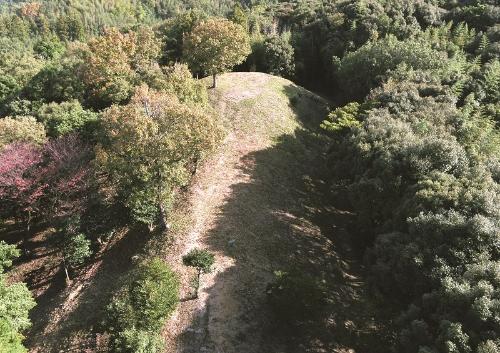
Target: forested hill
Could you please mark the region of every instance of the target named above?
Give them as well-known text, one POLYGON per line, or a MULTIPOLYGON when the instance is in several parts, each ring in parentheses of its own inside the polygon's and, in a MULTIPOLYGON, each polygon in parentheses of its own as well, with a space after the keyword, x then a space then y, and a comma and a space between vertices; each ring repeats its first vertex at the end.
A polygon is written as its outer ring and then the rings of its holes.
POLYGON ((80 0, 24 1, 0 1, 0 352, 82 350, 122 352, 200 351, 253 352, 326 352, 485 353, 500 352, 500 4, 495 0, 244 0, 80 0), (201 193, 214 201, 213 206, 195 197, 201 193), (212 219, 212 229, 201 218, 212 219))

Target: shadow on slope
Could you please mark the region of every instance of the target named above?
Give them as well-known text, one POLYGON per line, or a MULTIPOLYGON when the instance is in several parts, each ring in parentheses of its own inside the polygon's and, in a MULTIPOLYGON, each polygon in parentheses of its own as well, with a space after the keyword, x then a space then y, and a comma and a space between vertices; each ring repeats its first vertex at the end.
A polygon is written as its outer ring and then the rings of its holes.
POLYGON ((332 203, 328 196, 324 152, 327 145, 325 137, 316 133, 322 115, 316 114, 310 119, 313 100, 302 98, 308 92, 293 85, 285 85, 283 90, 302 125, 311 129, 297 128, 293 134, 286 133, 274 138, 274 145, 241 156, 238 165, 239 172, 248 176, 248 181, 233 183, 229 197, 218 211, 216 224, 206 237, 206 247, 233 260, 233 265, 225 270, 216 272, 213 285, 205 289, 209 300, 205 311, 199 312, 192 324, 179 338, 179 347, 185 347, 183 352, 265 353, 342 352, 352 348, 357 352, 385 352, 387 348, 382 324, 376 316, 376 310, 369 298, 362 277, 363 270, 351 247, 349 234, 345 230, 353 217, 349 212, 327 206, 332 203), (324 319, 294 328, 287 327, 274 317, 266 299, 266 286, 273 278, 273 271, 296 268, 308 275, 322 280, 327 284, 329 304, 324 308, 324 319))

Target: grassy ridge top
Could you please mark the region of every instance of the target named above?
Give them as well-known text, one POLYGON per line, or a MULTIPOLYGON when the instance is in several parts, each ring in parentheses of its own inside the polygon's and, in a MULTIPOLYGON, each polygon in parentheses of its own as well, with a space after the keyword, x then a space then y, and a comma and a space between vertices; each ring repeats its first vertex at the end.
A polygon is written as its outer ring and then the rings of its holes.
MULTIPOLYGON (((326 117, 327 109, 327 102, 319 96, 285 79, 267 74, 255 72, 234 72, 220 75, 216 89, 210 89, 210 101, 215 110, 222 116, 228 126, 238 132, 245 133, 253 133, 259 136, 273 138, 282 134, 291 133, 297 128, 306 127, 314 130, 318 128, 321 121, 326 117)), ((205 82, 211 83, 211 78, 207 78, 205 82)))

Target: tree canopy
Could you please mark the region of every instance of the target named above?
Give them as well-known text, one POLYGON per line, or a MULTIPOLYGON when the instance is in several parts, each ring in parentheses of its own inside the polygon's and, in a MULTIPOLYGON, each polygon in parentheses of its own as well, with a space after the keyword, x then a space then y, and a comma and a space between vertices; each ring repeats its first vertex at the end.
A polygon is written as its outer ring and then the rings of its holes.
POLYGON ((198 23, 184 40, 183 54, 186 59, 194 70, 213 75, 214 79, 213 86, 216 87, 215 75, 228 70, 238 64, 243 62, 250 52, 249 38, 243 27, 228 20, 220 19, 209 19, 198 23))

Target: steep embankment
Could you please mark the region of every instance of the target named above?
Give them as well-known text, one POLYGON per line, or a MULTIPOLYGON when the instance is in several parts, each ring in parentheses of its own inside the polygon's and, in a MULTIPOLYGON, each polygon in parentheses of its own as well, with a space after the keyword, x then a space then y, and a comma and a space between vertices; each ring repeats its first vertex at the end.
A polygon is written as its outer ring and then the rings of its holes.
POLYGON ((182 276, 183 296, 189 296, 190 282, 194 274, 182 266, 181 256, 194 247, 208 248, 217 255, 214 273, 203 275, 199 299, 182 302, 165 329, 167 352, 277 353, 282 352, 346 352, 353 348, 358 352, 374 352, 378 344, 377 333, 379 325, 374 323, 373 307, 365 299, 364 285, 359 276, 362 271, 350 251, 343 226, 349 221, 349 213, 324 207, 325 184, 322 179, 323 152, 327 144, 323 137, 315 132, 326 111, 326 101, 287 80, 260 73, 231 73, 220 76, 218 87, 210 91, 211 104, 224 120, 228 129, 228 135, 221 150, 198 172, 182 216, 187 227, 175 234, 166 258, 182 276), (273 271, 286 269, 295 266, 309 275, 323 278, 329 289, 331 315, 323 322, 295 333, 293 338, 278 334, 266 301, 266 286, 273 278, 273 271))

